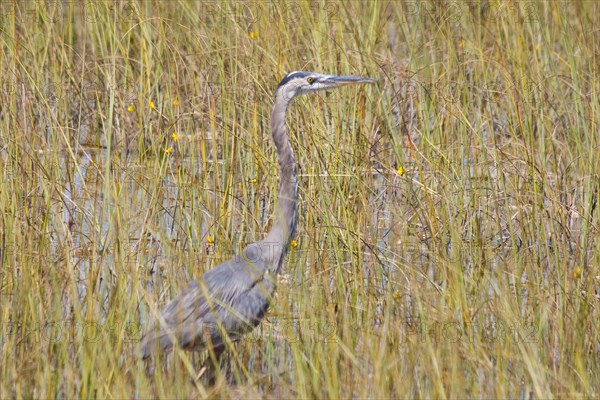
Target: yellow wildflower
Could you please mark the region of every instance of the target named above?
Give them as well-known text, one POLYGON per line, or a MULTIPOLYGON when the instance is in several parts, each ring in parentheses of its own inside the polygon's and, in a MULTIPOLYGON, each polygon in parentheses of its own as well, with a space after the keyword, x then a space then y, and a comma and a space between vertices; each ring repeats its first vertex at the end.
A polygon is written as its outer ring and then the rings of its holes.
POLYGON ((172 106, 177 106, 179 105, 179 101, 178 98, 175 98, 172 103, 174 105, 172 106))
POLYGON ((298 247, 298 242, 296 240, 292 240, 290 244, 292 248, 294 248, 298 247))
POLYGON ((573 271, 573 278, 575 279, 579 279, 581 276, 581 269, 582 268, 578 267, 573 271))
POLYGON ((155 108, 155 104, 154 101, 151 100, 149 103, 149 107, 150 109, 154 109, 155 108))
POLYGON ((257 39, 259 37, 258 32, 254 31, 250 32, 249 35, 250 39, 257 39))
POLYGON ((177 142, 178 138, 178 136, 176 132, 173 132, 171 136, 174 142, 177 142))
POLYGON ((171 146, 169 146, 165 151, 165 153, 169 154, 173 151, 173 147, 171 146))
POLYGON ((133 105, 129 105, 127 108, 127 111, 131 113, 132 111, 133 113, 134 109, 133 105))
POLYGON ((396 171, 399 176, 403 176, 405 172, 405 171, 403 166, 401 166, 396 170, 398 171, 396 171))
POLYGON ((259 181, 255 178, 254 178, 250 181, 253 183, 257 183, 259 181))
POLYGON ((209 235, 207 235, 206 238, 207 243, 209 244, 213 244, 214 242, 213 238, 209 235))

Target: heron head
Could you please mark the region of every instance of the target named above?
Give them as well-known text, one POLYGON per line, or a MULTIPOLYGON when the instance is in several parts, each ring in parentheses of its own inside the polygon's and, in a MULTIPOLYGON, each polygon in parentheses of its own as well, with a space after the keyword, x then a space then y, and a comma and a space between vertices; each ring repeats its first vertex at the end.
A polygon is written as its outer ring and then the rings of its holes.
POLYGON ((374 79, 354 76, 343 76, 327 75, 310 72, 294 71, 285 76, 279 84, 277 90, 278 93, 289 99, 301 95, 309 94, 318 91, 334 89, 349 84, 372 83, 376 81, 374 79))

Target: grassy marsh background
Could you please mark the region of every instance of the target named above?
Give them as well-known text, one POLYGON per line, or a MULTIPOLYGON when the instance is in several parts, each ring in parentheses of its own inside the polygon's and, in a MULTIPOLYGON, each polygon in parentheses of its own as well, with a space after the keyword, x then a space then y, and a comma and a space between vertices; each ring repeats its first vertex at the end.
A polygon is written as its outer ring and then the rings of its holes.
POLYGON ((270 2, 146 1, 78 2, 1 2, 0 43, 0 213, 0 398, 9 397, 351 397, 598 397, 600 388, 600 255, 598 194, 600 31, 596 23, 600 3, 547 1, 417 2, 270 2), (287 118, 301 174, 299 235, 279 281, 277 299, 265 322, 230 354, 228 374, 211 387, 189 379, 197 374, 202 356, 178 352, 159 363, 151 380, 133 353, 154 307, 162 306, 193 278, 226 259, 245 244, 261 238, 269 226, 278 180, 269 127, 273 91, 281 78, 292 69, 378 77, 379 85, 296 99, 287 118))

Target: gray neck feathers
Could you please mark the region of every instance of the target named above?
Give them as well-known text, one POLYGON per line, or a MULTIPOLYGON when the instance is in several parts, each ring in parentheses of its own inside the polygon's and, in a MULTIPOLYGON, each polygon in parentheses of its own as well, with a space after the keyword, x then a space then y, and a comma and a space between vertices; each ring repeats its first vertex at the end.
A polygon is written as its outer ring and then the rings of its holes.
POLYGON ((275 96, 275 100, 271 123, 273 139, 278 157, 279 169, 279 189, 273 225, 265 238, 260 244, 262 248, 262 259, 269 265, 269 269, 275 273, 279 272, 291 241, 295 234, 297 221, 297 204, 298 200, 296 163, 291 145, 288 138, 285 119, 287 108, 291 99, 286 97, 285 93, 280 93, 278 89, 275 96))

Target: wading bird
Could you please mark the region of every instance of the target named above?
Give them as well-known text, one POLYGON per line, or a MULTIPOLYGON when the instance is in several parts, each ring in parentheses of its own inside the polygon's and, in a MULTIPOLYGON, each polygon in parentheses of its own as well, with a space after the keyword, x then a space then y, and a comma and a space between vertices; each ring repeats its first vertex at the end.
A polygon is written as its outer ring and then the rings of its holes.
POLYGON ((286 112, 292 99, 298 96, 324 90, 334 89, 348 84, 373 83, 374 79, 351 76, 335 76, 306 72, 292 72, 283 78, 276 90, 271 122, 273 140, 277 151, 280 176, 279 189, 273 226, 263 240, 246 246, 239 255, 206 272, 199 280, 193 282, 167 305, 141 341, 142 358, 148 358, 154 350, 167 350, 176 345, 189 350, 210 349, 218 357, 223 351, 228 340, 235 341, 258 325, 268 309, 275 291, 275 280, 296 230, 298 197, 296 164, 293 151, 289 141, 285 123, 286 112))

